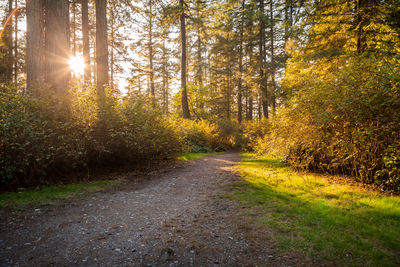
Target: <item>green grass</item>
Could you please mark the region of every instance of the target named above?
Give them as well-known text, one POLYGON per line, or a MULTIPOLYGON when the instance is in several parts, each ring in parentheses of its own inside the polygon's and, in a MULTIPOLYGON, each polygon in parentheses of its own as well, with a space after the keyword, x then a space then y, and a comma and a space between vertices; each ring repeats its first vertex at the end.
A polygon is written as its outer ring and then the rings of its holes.
POLYGON ((295 252, 309 256, 320 262, 325 262, 331 265, 360 266, 400 266, 400 196, 386 196, 354 184, 339 183, 332 179, 316 174, 296 172, 282 164, 279 159, 257 157, 252 154, 243 154, 241 162, 237 167, 244 179, 227 197, 236 199, 247 205, 251 206, 258 214, 256 221, 265 227, 273 230, 278 246, 282 252, 295 252))
POLYGON ((97 181, 82 183, 67 185, 52 186, 44 187, 40 189, 28 191, 14 192, 6 192, 0 194, 0 207, 2 208, 6 207, 21 208, 29 204, 41 205, 46 204, 51 204, 59 200, 76 197, 104 190, 106 188, 108 188, 119 183, 119 180, 100 180, 102 181, 97 181))
POLYGON ((221 154, 221 152, 213 152, 209 153, 186 153, 178 157, 178 160, 183 161, 188 161, 199 158, 211 155, 221 154))

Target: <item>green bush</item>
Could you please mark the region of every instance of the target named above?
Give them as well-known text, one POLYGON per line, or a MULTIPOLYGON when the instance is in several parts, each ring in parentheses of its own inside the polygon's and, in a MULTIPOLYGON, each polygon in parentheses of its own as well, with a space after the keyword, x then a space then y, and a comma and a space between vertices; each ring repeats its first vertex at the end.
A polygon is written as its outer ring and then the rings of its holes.
POLYGON ((269 133, 270 128, 270 124, 268 120, 264 119, 260 121, 246 121, 242 126, 242 148, 246 151, 250 151, 259 153, 263 154, 266 150, 265 136, 269 133))
POLYGON ((370 55, 350 60, 346 58, 335 64, 342 67, 326 72, 323 65, 314 64, 308 71, 303 71, 303 76, 295 78, 291 74, 292 81, 286 80, 286 86, 301 86, 286 108, 280 110, 277 117, 271 121, 271 131, 264 139, 264 149, 279 148, 281 153, 286 155, 286 160, 290 165, 300 168, 332 173, 338 173, 352 176, 365 183, 373 183, 381 186, 382 190, 400 190, 399 146, 400 140, 400 76, 398 58, 379 60, 370 55))
POLYGON ((201 152, 206 153, 216 151, 216 152, 229 150, 235 147, 235 143, 238 133, 238 127, 236 123, 225 120, 218 120, 214 122, 207 120, 198 120, 196 121, 180 119, 175 119, 176 130, 184 141, 186 148, 188 152, 201 152))
POLYGON ((117 91, 107 88, 104 107, 100 109, 96 87, 73 86, 66 97, 60 100, 50 95, 51 90, 43 88, 34 92, 40 100, 30 96, 22 96, 14 90, 3 89, 0 94, 0 184, 3 189, 63 182, 69 182, 72 173, 100 167, 116 166, 133 162, 170 158, 182 152, 208 152, 229 150, 234 147, 239 135, 237 124, 226 120, 216 120, 212 121, 202 120, 194 121, 175 118, 167 118, 144 97, 139 96, 127 97, 121 100, 117 91))
POLYGON ((203 120, 196 121, 180 119, 175 119, 176 126, 176 130, 184 141, 186 148, 187 152, 202 152, 206 153, 214 150, 217 143, 218 135, 218 127, 214 124, 210 123, 209 121, 203 120))
POLYGON ((63 106, 53 99, 40 93, 41 97, 40 101, 32 97, 20 95, 14 91, 4 90, 0 92, 0 182, 2 189, 60 182, 67 174, 86 168, 108 165, 118 165, 134 161, 149 160, 171 157, 182 151, 182 140, 175 131, 172 123, 164 118, 158 111, 153 109, 142 99, 127 99, 121 102, 116 95, 116 91, 108 90, 105 107, 101 112, 98 105, 96 88, 82 88, 76 87, 71 90, 68 99, 63 99, 63 106))

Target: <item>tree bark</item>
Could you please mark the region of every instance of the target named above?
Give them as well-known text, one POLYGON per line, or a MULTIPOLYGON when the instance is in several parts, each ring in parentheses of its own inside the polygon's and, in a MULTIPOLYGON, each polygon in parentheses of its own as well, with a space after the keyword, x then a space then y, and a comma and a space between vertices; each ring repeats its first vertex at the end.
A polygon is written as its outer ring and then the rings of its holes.
POLYGON ((271 82, 272 104, 273 114, 275 114, 276 108, 276 93, 275 74, 275 66, 274 47, 274 21, 273 6, 273 2, 274 1, 270 0, 270 47, 271 67, 271 82))
POLYGON ((266 81, 265 76, 265 32, 264 9, 264 0, 260 0, 259 2, 260 8, 259 13, 260 11, 260 22, 259 43, 259 50, 260 84, 261 98, 262 104, 262 110, 265 118, 269 118, 268 109, 268 90, 266 81))
POLYGON ((284 13, 284 43, 285 57, 286 55, 286 49, 287 43, 289 36, 289 4, 289 0, 285 0, 284 13))
POLYGON ((248 105, 249 105, 248 109, 248 113, 247 116, 248 114, 247 120, 252 120, 253 118, 253 97, 251 96, 249 97, 249 101, 248 105))
POLYGON ((163 97, 163 103, 164 115, 165 113, 168 117, 169 110, 168 109, 168 82, 167 63, 168 65, 167 58, 167 53, 165 41, 166 36, 164 36, 164 38, 162 46, 163 55, 162 58, 162 77, 163 97))
MULTIPOLYGON (((248 120, 253 120, 253 95, 251 91, 251 85, 249 85, 246 81, 246 86, 247 92, 246 90, 248 100, 247 119, 248 120)), ((247 44, 249 49, 248 53, 250 57, 246 58, 246 72, 249 73, 250 66, 253 61, 254 57, 253 50, 253 45, 251 44, 247 44)))
POLYGON ((109 48, 110 54, 110 85, 113 89, 114 85, 114 70, 115 60, 114 56, 115 40, 115 16, 114 11, 116 7, 115 6, 115 2, 112 2, 112 6, 110 10, 110 14, 111 26, 110 24, 111 29, 111 33, 110 38, 111 38, 110 43, 110 50, 109 48))
MULTIPOLYGON (((197 22, 197 28, 196 26, 197 36, 197 69, 196 76, 197 84, 199 88, 203 85, 203 74, 202 45, 201 30, 202 32, 202 24, 201 22, 197 22)), ((201 0, 196 0, 196 3, 197 17, 199 21, 200 19, 201 0)), ((200 108, 203 108, 204 104, 205 103, 200 103, 200 108)))
POLYGON ((104 88, 109 85, 109 78, 108 53, 108 47, 107 24, 107 19, 106 15, 107 5, 107 0, 95 0, 96 18, 96 58, 97 88, 101 104, 105 99, 105 95, 104 88))
MULTIPOLYGON (((16 12, 15 15, 14 34, 14 83, 16 87, 18 84, 18 67, 19 69, 18 60, 18 55, 19 57, 18 48, 18 12, 16 12)), ((18 6, 18 2, 19 1, 15 0, 15 8, 19 7, 18 6)))
POLYGON ((73 49, 72 47, 73 56, 76 56, 76 22, 76 0, 72 0, 72 24, 72 41, 73 43, 72 42, 73 49))
MULTIPOLYGON (((8 85, 12 83, 13 71, 14 60, 13 55, 13 19, 10 19, 10 20, 6 26, 7 30, 6 33, 5 44, 7 48, 8 52, 7 50, 5 57, 6 69, 5 81, 8 85)), ((8 10, 7 12, 9 16, 13 11, 13 0, 9 0, 8 3, 8 10)))
POLYGON ((89 83, 91 78, 90 63, 90 53, 89 32, 89 25, 88 4, 88 0, 81 0, 82 2, 82 32, 83 50, 84 70, 84 79, 85 83, 89 83))
POLYGON ((55 90, 56 97, 60 99, 64 95, 66 94, 70 77, 70 69, 68 63, 70 55, 69 5, 69 0, 47 0, 45 8, 45 27, 46 31, 45 38, 45 67, 46 83, 55 90))
POLYGON ((201 109, 203 109, 205 104, 204 102, 204 98, 202 90, 203 88, 203 66, 202 51, 202 47, 201 30, 200 25, 197 30, 197 70, 196 77, 198 89, 198 94, 196 95, 200 97, 199 102, 199 106, 197 106, 201 109))
POLYGON ((262 118, 262 113, 264 105, 263 106, 264 102, 263 104, 263 99, 262 95, 260 95, 262 96, 258 95, 258 118, 260 122, 262 118))
POLYGON ((149 49, 149 73, 150 87, 150 91, 149 96, 150 96, 153 108, 155 108, 155 89, 154 78, 153 59, 153 20, 152 7, 153 3, 152 0, 149 0, 149 49))
POLYGON ((38 0, 34 1, 27 1, 26 12, 26 27, 27 31, 26 33, 27 37, 26 52, 26 61, 27 83, 27 93, 35 93, 34 90, 38 87, 42 86, 43 82, 43 73, 44 69, 43 58, 44 33, 43 6, 44 3, 43 0, 38 0))
MULTIPOLYGON (((227 80, 227 96, 226 94, 227 100, 226 98, 227 104, 227 119, 230 120, 231 106, 231 90, 232 92, 231 85, 231 59, 229 55, 227 58, 228 71, 227 80)), ((228 39, 230 39, 229 36, 228 39)))
POLYGON ((180 4, 181 12, 180 18, 181 26, 180 24, 181 42, 181 102, 182 108, 183 118, 190 119, 190 113, 189 109, 187 93, 186 76, 186 62, 187 58, 186 53, 186 33, 184 5, 184 0, 180 0, 180 4))
POLYGON ((243 36, 244 26, 243 28, 244 22, 244 21, 245 0, 243 0, 242 3, 241 11, 242 13, 240 25, 240 32, 239 59, 239 70, 238 89, 238 119, 239 125, 242 121, 242 87, 243 67, 243 36))

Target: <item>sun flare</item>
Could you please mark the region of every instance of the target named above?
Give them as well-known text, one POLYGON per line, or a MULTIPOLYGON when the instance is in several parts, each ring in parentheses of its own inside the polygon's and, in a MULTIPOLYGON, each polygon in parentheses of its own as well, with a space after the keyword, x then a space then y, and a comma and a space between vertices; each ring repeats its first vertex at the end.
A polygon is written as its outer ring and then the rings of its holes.
POLYGON ((82 57, 74 56, 72 56, 69 60, 68 62, 71 70, 74 74, 74 75, 79 76, 83 75, 84 71, 84 67, 85 67, 84 61, 82 57))

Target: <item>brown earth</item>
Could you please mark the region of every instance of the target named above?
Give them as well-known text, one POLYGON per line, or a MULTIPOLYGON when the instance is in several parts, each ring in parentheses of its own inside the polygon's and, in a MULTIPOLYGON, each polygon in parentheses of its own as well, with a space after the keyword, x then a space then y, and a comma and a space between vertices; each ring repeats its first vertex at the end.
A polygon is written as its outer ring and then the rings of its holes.
POLYGON ((296 266, 309 265, 296 256, 279 254, 274 247, 273 234, 264 227, 259 227, 248 218, 250 210, 231 200, 218 196, 230 189, 230 185, 240 178, 231 169, 240 159, 236 153, 227 153, 190 161, 179 166, 175 165, 141 178, 139 184, 136 177, 116 189, 98 193, 83 198, 48 206, 35 207, 22 211, 2 211, 0 226, 0 266, 47 266, 51 265, 62 266, 296 266))

